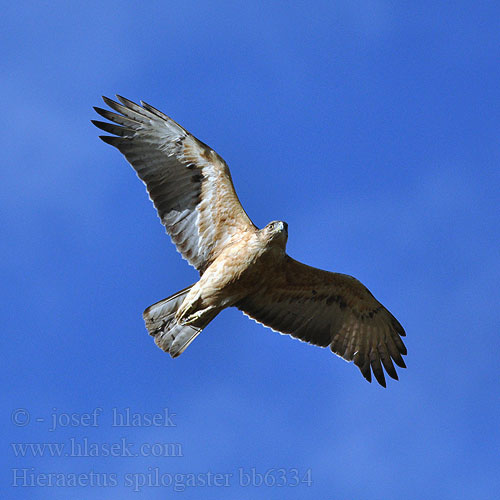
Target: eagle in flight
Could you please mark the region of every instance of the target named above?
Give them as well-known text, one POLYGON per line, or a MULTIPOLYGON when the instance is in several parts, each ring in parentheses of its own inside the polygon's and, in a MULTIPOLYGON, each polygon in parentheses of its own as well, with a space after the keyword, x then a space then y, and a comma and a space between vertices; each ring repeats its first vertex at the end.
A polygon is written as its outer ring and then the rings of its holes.
POLYGON ((403 358, 407 351, 401 337, 406 335, 404 329, 391 313, 356 279, 348 275, 321 270, 296 261, 285 253, 289 226, 284 221, 273 221, 260 230, 252 222, 244 210, 236 194, 227 164, 217 153, 163 113, 143 102, 139 105, 118 95, 119 102, 103 97, 104 101, 113 111, 95 107, 97 113, 112 123, 93 120, 94 125, 113 135, 100 137, 103 141, 117 148, 126 158, 146 186, 150 197, 167 232, 184 258, 200 272, 200 278, 198 282, 147 308, 144 313, 145 325, 158 346, 173 357, 180 355, 211 321, 225 308, 234 306, 256 321, 276 331, 322 347, 329 347, 334 353, 357 366, 367 381, 371 382, 372 372, 380 384, 386 387, 383 367, 390 377, 398 379, 393 362, 405 369, 403 358))

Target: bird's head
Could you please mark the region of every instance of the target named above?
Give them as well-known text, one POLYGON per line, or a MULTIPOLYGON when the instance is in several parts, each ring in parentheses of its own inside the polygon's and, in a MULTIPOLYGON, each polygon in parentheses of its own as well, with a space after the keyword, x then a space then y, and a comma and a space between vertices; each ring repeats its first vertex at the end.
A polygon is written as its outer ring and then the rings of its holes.
POLYGON ((269 244, 277 245, 285 249, 287 241, 288 235, 288 223, 281 221, 272 221, 265 226, 261 231, 262 235, 265 237, 269 244))

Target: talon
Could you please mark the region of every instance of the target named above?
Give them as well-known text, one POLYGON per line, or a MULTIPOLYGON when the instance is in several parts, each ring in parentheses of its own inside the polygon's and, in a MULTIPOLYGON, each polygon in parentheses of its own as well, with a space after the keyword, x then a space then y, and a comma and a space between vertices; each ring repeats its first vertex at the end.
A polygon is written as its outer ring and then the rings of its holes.
POLYGON ((181 326, 194 325, 199 321, 203 321, 206 316, 211 313, 214 308, 215 307, 211 306, 207 308, 200 311, 197 311, 189 315, 187 311, 179 315, 179 317, 176 317, 176 320, 181 326))

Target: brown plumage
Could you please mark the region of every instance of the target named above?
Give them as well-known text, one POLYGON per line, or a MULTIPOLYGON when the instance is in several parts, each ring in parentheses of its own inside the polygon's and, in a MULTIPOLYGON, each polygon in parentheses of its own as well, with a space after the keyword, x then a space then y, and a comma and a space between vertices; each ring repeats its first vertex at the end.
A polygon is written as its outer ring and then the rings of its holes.
POLYGON ((159 346, 174 357, 180 355, 212 319, 224 308, 234 306, 256 321, 277 331, 323 347, 329 346, 332 351, 348 361, 354 361, 369 382, 372 371, 379 383, 385 387, 384 369, 394 379, 398 378, 393 362, 400 367, 406 367, 402 357, 407 352, 401 337, 405 335, 404 329, 389 311, 377 301, 366 287, 353 277, 314 268, 293 260, 285 253, 288 231, 287 223, 275 220, 260 230, 252 223, 238 200, 227 164, 217 153, 164 114, 144 102, 140 106, 118 95, 119 103, 104 97, 104 101, 113 111, 95 108, 100 115, 112 122, 92 121, 96 126, 113 135, 100 137, 121 151, 145 184, 162 222, 180 253, 200 272, 200 279, 197 283, 149 307, 144 313, 147 328, 159 346))

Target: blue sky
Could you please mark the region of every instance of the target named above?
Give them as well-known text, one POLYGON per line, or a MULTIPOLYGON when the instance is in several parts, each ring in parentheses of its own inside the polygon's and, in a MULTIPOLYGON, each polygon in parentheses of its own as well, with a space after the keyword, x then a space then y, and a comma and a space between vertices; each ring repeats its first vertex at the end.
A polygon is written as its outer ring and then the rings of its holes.
POLYGON ((499 99, 500 9, 495 2, 400 2, 359 0, 332 2, 12 2, 2 5, 0 79, 3 119, 2 254, 4 324, 2 489, 13 499, 233 498, 246 499, 419 499, 438 495, 443 499, 494 498, 500 485, 498 477, 500 438, 498 364, 500 120, 499 99), (144 308, 194 282, 197 276, 169 242, 142 185, 120 154, 97 139, 98 131, 90 123, 102 94, 145 100, 170 115, 225 158, 244 208, 259 227, 277 218, 289 222, 289 254, 311 265, 356 276, 393 312, 407 330, 408 368, 385 389, 365 382, 357 369, 328 352, 277 334, 228 309, 175 361, 155 347, 140 317, 144 308), (113 411, 143 415, 158 414, 161 425, 113 426, 113 411), (46 447, 43 458, 18 445, 63 443, 61 457, 46 447), (98 457, 75 456, 69 447, 86 442, 99 445, 98 457), (181 486, 197 474, 197 487, 153 486, 154 471, 181 486), (103 456, 105 447, 130 445, 138 456, 103 456), (267 477, 268 485, 243 486, 252 470, 267 477), (201 486, 209 473, 227 477, 227 486, 201 486), (91 471, 108 481, 107 489, 85 484, 91 471), (49 474, 58 475, 59 486, 47 486, 49 474), (269 485, 280 474, 281 487, 269 485), (82 487, 69 486, 76 476, 82 487), (60 425, 52 431, 52 414, 60 425), (161 449, 169 456, 151 456, 161 449))

